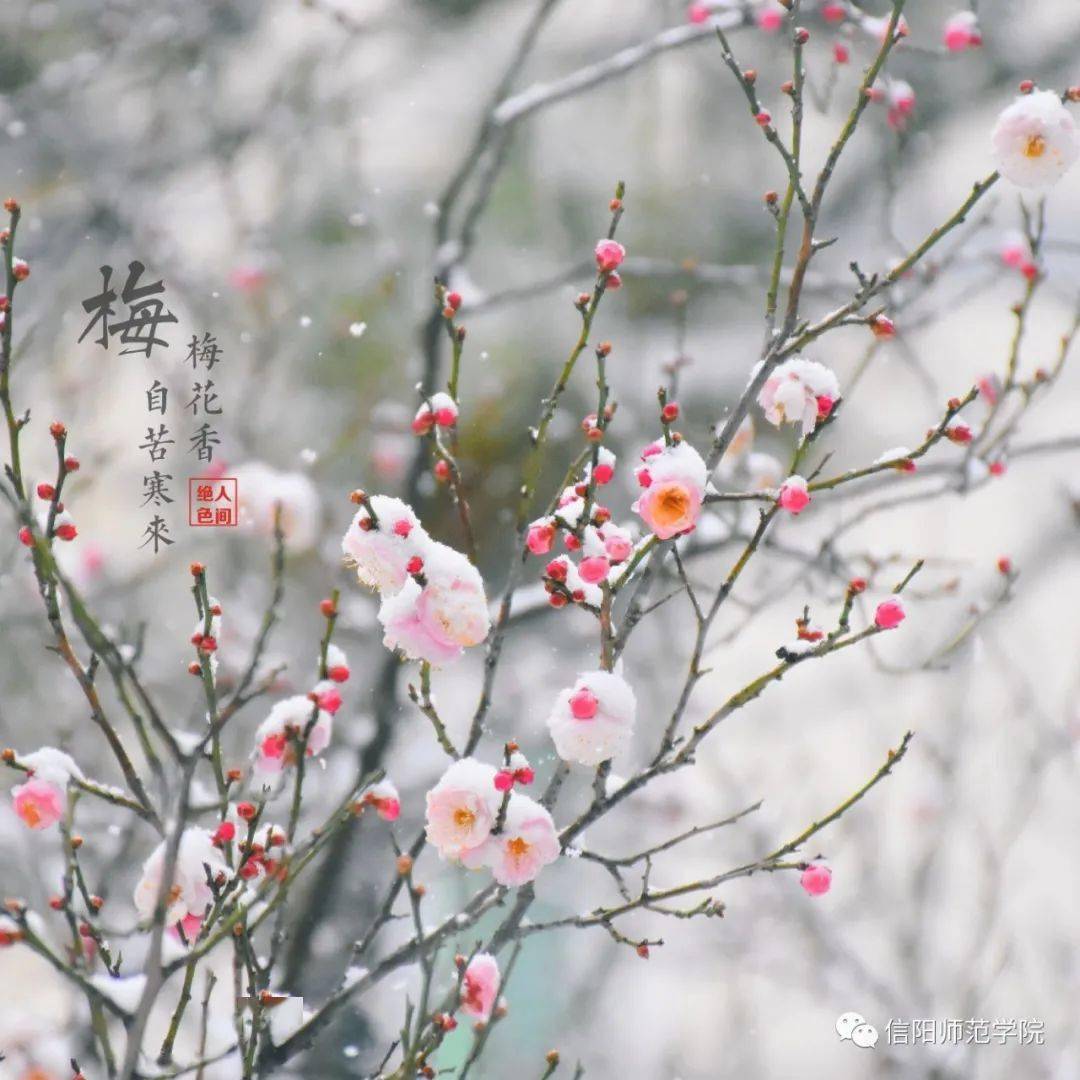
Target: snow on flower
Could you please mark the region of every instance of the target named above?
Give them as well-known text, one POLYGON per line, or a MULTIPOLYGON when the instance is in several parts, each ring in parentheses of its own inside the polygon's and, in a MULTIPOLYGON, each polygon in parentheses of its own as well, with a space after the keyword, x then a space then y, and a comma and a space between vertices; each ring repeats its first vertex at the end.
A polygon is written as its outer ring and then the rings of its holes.
MULTIPOLYGON (((864 16, 861 22, 862 30, 884 43, 891 20, 891 16, 882 16, 878 17, 864 16)), ((911 31, 905 18, 901 15, 897 21, 895 33, 898 38, 906 37, 911 31)))
POLYGON ((968 10, 961 10, 950 17, 945 23, 943 29, 943 43, 946 49, 951 52, 959 52, 982 45, 982 39, 975 12, 968 10))
POLYGON ((326 659, 327 674, 330 680, 336 683, 343 683, 349 680, 350 671, 346 654, 339 646, 332 643, 327 646, 326 659))
POLYGON ((332 680, 328 679, 317 682, 312 692, 315 696, 319 708, 332 715, 336 714, 342 703, 341 695, 337 684, 332 680))
POLYGON ((885 451, 874 461, 874 465, 881 465, 890 464, 900 472, 915 472, 917 468, 916 462, 910 457, 911 451, 907 446, 897 446, 885 451))
POLYGON ((887 89, 887 119, 889 126, 898 131, 902 131, 906 128, 907 123, 914 111, 916 100, 915 91, 909 83, 903 80, 894 79, 889 81, 887 89))
POLYGON ((533 881, 544 867, 557 859, 560 852, 560 844, 553 820, 546 809, 530 797, 515 792, 510 794, 503 827, 499 833, 489 835, 481 845, 463 850, 460 857, 463 864, 471 868, 489 867, 496 881, 503 886, 516 887, 533 881))
POLYGON ((435 426, 444 427, 450 427, 456 424, 459 414, 457 405, 453 399, 448 393, 440 391, 432 395, 429 400, 421 404, 412 422, 412 429, 415 434, 426 434, 435 426))
POLYGON ((295 740, 308 731, 306 755, 310 757, 321 753, 330 743, 334 718, 307 695, 294 695, 275 704, 266 718, 258 727, 255 734, 254 771, 256 775, 274 775, 295 762, 295 740))
MULTIPOLYGON (((190 826, 182 834, 170 887, 166 895, 166 919, 170 926, 191 916, 201 919, 207 908, 213 901, 213 895, 207 881, 206 866, 214 878, 220 873, 228 874, 229 870, 219 850, 214 846, 212 834, 205 829, 190 826)), ((140 879, 134 891, 134 904, 142 920, 152 920, 165 868, 167 841, 162 841, 145 861, 140 879)))
POLYGON ((486 1022, 490 1017, 498 997, 501 980, 498 964, 494 956, 485 952, 474 955, 465 970, 460 990, 461 1010, 475 1020, 486 1022))
POLYGON ((385 821, 394 821, 400 816, 401 804, 399 792, 393 782, 388 779, 383 779, 371 787, 365 794, 362 801, 374 807, 379 816, 385 821))
POLYGON ((362 506, 354 517, 342 540, 342 549, 348 564, 355 568, 360 583, 385 595, 394 593, 401 589, 409 579, 408 563, 415 558, 423 559, 431 541, 412 509, 402 500, 390 496, 374 495, 368 500, 377 520, 373 522, 367 506, 362 506))
POLYGON ((994 155, 1000 172, 1019 187, 1046 188, 1057 182, 1071 167, 1080 155, 1080 142, 1072 116, 1053 91, 1036 91, 1019 97, 1001 113, 992 135, 994 155))
POLYGON ((384 643, 388 648, 400 650, 408 658, 439 664, 459 659, 466 647, 475 646, 485 639, 491 628, 483 582, 480 574, 464 555, 445 545, 432 541, 426 552, 423 570, 423 584, 411 577, 398 593, 384 597, 377 616, 384 629, 384 643))
POLYGON ((632 508, 659 539, 666 540, 692 530, 695 526, 700 512, 707 480, 707 468, 701 456, 685 440, 655 450, 655 443, 642 454, 646 464, 637 470, 638 481, 644 489, 632 508))
POLYGON ((558 694, 547 723, 558 754, 564 760, 592 767, 610 759, 626 745, 632 733, 636 714, 636 700, 632 688, 618 675, 604 671, 594 671, 580 675, 574 685, 558 694))
POLYGON ((817 862, 806 867, 801 874, 800 883, 805 892, 811 896, 819 896, 828 892, 831 886, 832 873, 830 868, 817 862))
POLYGON ((526 537, 527 546, 530 552, 536 555, 542 555, 550 552, 556 535, 557 528, 555 518, 541 518, 529 525, 526 537))
POLYGON ((585 479, 586 483, 591 479, 595 479, 596 485, 601 486, 608 484, 613 479, 617 459, 615 454, 605 447, 598 447, 597 452, 597 459, 595 469, 590 460, 585 470, 585 479))
POLYGON ((62 819, 67 809, 67 788, 70 778, 83 779, 83 774, 73 759, 68 754, 51 747, 43 747, 19 759, 27 770, 27 780, 12 789, 13 808, 17 816, 30 828, 36 830, 47 829, 62 819))
POLYGON ((471 758, 463 758, 451 764, 435 786, 426 795, 426 833, 428 841, 434 845, 443 859, 460 859, 464 853, 481 847, 488 838, 497 816, 500 798, 494 784, 496 769, 471 758))
POLYGON ((794 515, 798 514, 808 506, 811 500, 806 479, 798 475, 792 475, 787 478, 780 487, 778 501, 780 507, 794 515))
POLYGON ((250 462, 236 468, 237 489, 241 505, 240 525, 263 536, 273 536, 276 505, 281 505, 281 525, 286 548, 292 552, 307 551, 315 545, 320 535, 321 504, 315 486, 305 474, 296 472, 280 472, 260 462, 250 462))
POLYGON ((786 422, 801 423, 804 437, 811 432, 819 420, 828 416, 840 395, 839 385, 835 375, 830 369, 815 361, 794 357, 779 365, 764 383, 757 399, 768 421, 777 427, 786 422))

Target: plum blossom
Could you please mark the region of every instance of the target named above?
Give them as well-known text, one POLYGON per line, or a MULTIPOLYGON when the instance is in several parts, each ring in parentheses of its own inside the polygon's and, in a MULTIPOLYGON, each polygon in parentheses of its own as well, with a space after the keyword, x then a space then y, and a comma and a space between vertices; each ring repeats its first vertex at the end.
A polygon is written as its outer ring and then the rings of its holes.
POLYGON ((315 485, 305 474, 296 472, 280 472, 261 462, 249 462, 238 467, 235 472, 240 505, 240 525, 260 535, 272 536, 276 505, 281 505, 281 525, 286 549, 293 553, 310 550, 320 538, 321 505, 315 485))
POLYGON ((443 390, 432 395, 429 400, 421 404, 412 422, 412 429, 414 433, 419 435, 426 434, 436 425, 443 428, 455 426, 459 413, 458 406, 452 397, 443 390))
POLYGON ((890 127, 898 131, 903 131, 914 111, 916 100, 915 92, 910 83, 903 80, 894 79, 889 81, 887 89, 887 120, 890 127))
POLYGON ((426 833, 428 841, 434 845, 443 859, 459 859, 467 852, 480 848, 488 838, 497 816, 500 798, 494 784, 496 769, 471 758, 463 758, 451 764, 435 786, 426 794, 426 833))
POLYGON ((547 724, 559 756, 564 760, 593 767, 611 758, 625 746, 632 735, 636 712, 636 700, 632 688, 621 676, 605 671, 593 671, 580 675, 574 685, 558 694, 547 724))
POLYGON ((884 451, 874 462, 875 465, 890 464, 900 472, 915 472, 917 468, 916 461, 910 457, 911 451, 907 446, 897 446, 884 451))
POLYGON ((1001 113, 992 135, 992 141, 995 159, 1001 174, 1018 186, 1040 189, 1053 185, 1070 169, 1080 155, 1080 141, 1073 118, 1056 94, 1051 91, 1036 91, 1019 97, 1001 113))
POLYGON ((700 513, 708 476, 705 460, 687 443, 681 440, 670 445, 653 443, 642 455, 645 464, 637 470, 638 481, 644 489, 632 508, 659 539, 666 540, 692 530, 695 526, 700 513))
POLYGON ((943 29, 943 43, 946 49, 951 52, 960 52, 970 48, 979 47, 982 43, 982 37, 978 25, 977 16, 975 12, 968 10, 961 10, 952 15, 945 23, 943 29))
POLYGON ((553 820, 546 809, 530 797, 515 792, 510 794, 503 827, 499 833, 489 835, 481 845, 463 851, 460 857, 463 865, 472 868, 489 867, 496 881, 503 886, 516 887, 533 881, 543 868, 557 859, 560 852, 560 844, 553 820))
MULTIPOLYGON (((170 926, 191 916, 201 919, 209 905, 213 903, 213 895, 207 881, 206 866, 212 877, 230 872, 221 853, 214 845, 212 834, 205 829, 190 827, 184 830, 180 840, 171 886, 166 896, 166 921, 170 926)), ((165 869, 167 841, 162 841, 145 861, 140 879, 134 891, 134 904, 142 920, 150 920, 153 916, 165 869)))
MULTIPOLYGON (((878 17, 868 16, 863 17, 861 23, 863 30, 880 41, 884 42, 891 22, 891 17, 887 15, 878 17)), ((897 21, 895 33, 898 38, 907 37, 911 28, 902 14, 897 21)))
POLYGON ((875 625, 881 629, 891 629, 896 627, 906 618, 906 611, 900 596, 892 596, 879 604, 876 609, 874 619, 875 625))
POLYGON ((346 654, 339 646, 331 643, 327 646, 326 657, 326 666, 329 679, 336 683, 343 683, 349 680, 350 671, 346 654))
POLYGON ((780 487, 778 498, 779 507, 794 515, 798 514, 810 504, 811 500, 806 479, 798 475, 792 475, 787 478, 780 487))
POLYGON ((777 427, 786 422, 801 423, 803 436, 809 435, 819 420, 828 416, 840 395, 839 385, 834 373, 822 364, 794 356, 778 366, 764 383, 757 399, 768 421, 777 427))
POLYGON ((83 774, 70 755, 51 747, 43 747, 19 759, 20 763, 27 768, 27 780, 12 789, 13 808, 17 816, 31 829, 44 830, 59 822, 67 811, 67 785, 72 778, 82 780, 83 774))
POLYGON ((498 964, 494 956, 484 951, 473 956, 465 970, 460 990, 461 1010, 475 1020, 485 1022, 489 1020, 498 997, 501 980, 498 964))
POLYGON ((374 495, 367 500, 377 519, 373 522, 367 505, 362 506, 353 519, 342 540, 342 550, 348 564, 354 567, 361 584, 387 595, 395 593, 409 580, 409 561, 415 558, 423 559, 432 542, 413 511, 404 501, 390 496, 374 495))
POLYGON ((594 253, 598 270, 602 273, 610 273, 618 268, 625 257, 625 248, 619 243, 612 239, 602 239, 597 242, 594 253))
POLYGON ((831 886, 832 872, 830 868, 819 863, 812 863, 803 870, 800 879, 800 884, 806 893, 811 896, 820 896, 828 892, 831 886))
POLYGON ((609 483, 613 478, 617 459, 615 454, 605 447, 597 447, 597 458, 595 468, 590 461, 586 467, 585 472, 586 484, 591 478, 599 486, 603 486, 609 483))
POLYGON ((318 704, 319 708, 332 715, 336 714, 341 706, 342 700, 338 685, 332 680, 328 679, 317 682, 312 692, 318 704))
POLYGON ((317 756, 329 745, 333 726, 332 714, 324 710, 307 695, 295 695, 276 703, 255 732, 254 768, 256 776, 277 774, 296 761, 295 740, 307 732, 306 756, 317 756))
POLYGON ((755 16, 755 20, 758 28, 767 33, 773 33, 779 30, 787 13, 787 9, 777 0, 765 0, 759 6, 755 16))
POLYGON ((401 806, 400 796, 396 787, 390 779, 383 779, 374 785, 365 793, 362 802, 373 807, 382 819, 388 821, 394 821, 400 816, 401 806))
POLYGON ((466 647, 475 646, 485 639, 490 628, 490 622, 483 582, 479 573, 464 555, 434 540, 426 550, 423 571, 423 584, 411 577, 395 595, 384 596, 377 616, 384 629, 384 643, 388 648, 400 650, 407 658, 442 664, 459 659, 466 647))
POLYGON ((526 536, 526 543, 530 552, 536 555, 543 555, 550 552, 556 536, 557 526, 554 518, 541 518, 529 525, 526 536))

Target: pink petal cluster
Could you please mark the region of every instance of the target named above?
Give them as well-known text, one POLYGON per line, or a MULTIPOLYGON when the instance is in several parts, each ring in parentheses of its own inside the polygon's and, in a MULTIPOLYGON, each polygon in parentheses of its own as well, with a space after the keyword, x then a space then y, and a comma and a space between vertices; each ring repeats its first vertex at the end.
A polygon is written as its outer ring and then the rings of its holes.
POLYGON ((814 429, 819 420, 828 416, 840 395, 839 385, 834 372, 818 362, 793 357, 778 366, 764 383, 757 399, 768 421, 778 427, 785 422, 801 424, 804 437, 814 429))
POLYGON ((612 239, 601 239, 596 244, 594 253, 597 267, 600 272, 609 274, 617 269, 623 261, 626 253, 624 246, 612 239))
POLYGON ((668 445, 655 441, 642 454, 643 465, 636 470, 637 481, 643 489, 632 508, 659 539, 667 540, 695 529, 701 509, 708 477, 708 472, 704 460, 684 439, 668 445))
POLYGON ((832 873, 830 868, 820 863, 812 863, 803 870, 800 879, 800 883, 805 892, 811 896, 820 896, 828 892, 831 886, 832 873))
POLYGON ((492 833, 479 847, 463 852, 461 858, 463 865, 472 868, 488 867, 499 884, 508 887, 517 887, 533 881, 544 867, 558 859, 561 847, 553 821, 548 811, 531 797, 515 792, 510 795, 503 827, 498 834, 492 833))
POLYGON ((350 670, 346 654, 340 647, 335 644, 331 643, 327 646, 326 659, 327 674, 330 681, 341 684, 347 682, 350 676, 350 670))
POLYGON ((399 793, 393 782, 388 779, 383 779, 369 789, 364 795, 363 802, 374 807, 379 816, 385 821, 394 821, 400 816, 401 804, 399 793))
POLYGON ((890 127, 898 131, 903 131, 914 111, 916 102, 915 92, 911 85, 903 80, 894 79, 889 81, 887 89, 887 120, 890 127))
POLYGON ((774 33, 780 29, 788 10, 776 0, 764 0, 759 5, 755 18, 758 28, 767 33, 774 33))
POLYGON ((83 774, 73 759, 65 753, 52 747, 44 747, 20 758, 19 762, 26 770, 27 780, 12 789, 12 804, 16 814, 30 829, 43 830, 54 825, 62 819, 67 809, 67 790, 70 779, 83 779, 83 774))
POLYGON ((462 553, 432 540, 425 551, 422 573, 410 578, 394 595, 384 594, 377 617, 384 628, 384 644, 403 653, 408 658, 436 664, 449 663, 461 657, 465 648, 477 645, 485 639, 490 629, 490 621, 483 581, 478 571, 462 553))
MULTIPOLYGON (((189 826, 182 834, 171 883, 166 896, 166 920, 171 925, 193 916, 201 919, 209 905, 213 903, 213 894, 207 882, 207 867, 212 877, 230 872, 220 851, 214 846, 212 834, 204 829, 189 826)), ((152 920, 165 868, 166 841, 162 841, 146 860, 134 892, 134 904, 142 920, 152 920)))
POLYGON ((1053 91, 1036 91, 1019 97, 1001 113, 991 136, 997 167, 1003 175, 1017 186, 1036 189, 1045 189, 1057 182, 1072 166, 1080 155, 1080 139, 1072 115, 1053 91))
POLYGON ((633 731, 636 714, 636 699, 631 687, 621 676, 605 671, 592 671, 580 675, 572 687, 562 690, 557 696, 547 724, 558 754, 563 760, 593 767, 611 758, 628 744, 633 731))
POLYGON ((333 716, 307 695, 295 695, 275 703, 266 719, 256 728, 253 758, 253 769, 257 778, 277 775, 287 767, 295 764, 296 738, 307 732, 306 755, 310 757, 322 753, 330 743, 333 727, 333 716))
POLYGON ((792 475, 787 478, 780 487, 778 498, 778 502, 781 508, 794 515, 798 514, 808 506, 811 500, 806 479, 798 475, 792 475))
POLYGON ((348 564, 354 567, 361 584, 385 594, 398 592, 409 579, 408 563, 415 558, 423 559, 429 546, 433 543, 411 508, 401 500, 390 496, 374 495, 368 500, 375 515, 374 522, 367 506, 362 506, 354 517, 342 540, 342 550, 348 564))
POLYGON ((877 627, 881 629, 891 629, 896 627, 906 618, 906 611, 902 601, 899 596, 892 596, 879 604, 876 609, 874 620, 877 627))
POLYGON ((497 961, 490 953, 477 953, 470 961, 464 973, 460 993, 460 1006, 463 1012, 475 1020, 487 1023, 496 1004, 501 983, 501 977, 497 961))

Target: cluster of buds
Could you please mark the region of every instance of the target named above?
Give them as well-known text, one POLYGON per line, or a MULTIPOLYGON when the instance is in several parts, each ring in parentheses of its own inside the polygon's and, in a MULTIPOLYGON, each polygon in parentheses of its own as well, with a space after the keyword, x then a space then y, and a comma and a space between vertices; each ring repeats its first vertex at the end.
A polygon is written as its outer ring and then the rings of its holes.
MULTIPOLYGON (((594 250, 594 254, 599 276, 606 290, 618 289, 622 283, 620 275, 616 272, 618 267, 622 264, 626 254, 624 246, 612 239, 602 239, 597 242, 594 250)), ((588 303, 588 294, 583 294, 588 303)), ((578 297, 578 306, 582 306, 578 297)))
POLYGON ((427 435, 434 427, 451 428, 457 423, 459 413, 458 406, 447 392, 437 392, 423 402, 415 415, 411 425, 413 433, 417 435, 427 435))
POLYGON ((504 793, 510 792, 516 784, 527 786, 533 783, 535 776, 535 772, 525 756, 520 750, 516 742, 511 741, 504 746, 504 766, 496 772, 494 779, 494 785, 497 790, 504 793))

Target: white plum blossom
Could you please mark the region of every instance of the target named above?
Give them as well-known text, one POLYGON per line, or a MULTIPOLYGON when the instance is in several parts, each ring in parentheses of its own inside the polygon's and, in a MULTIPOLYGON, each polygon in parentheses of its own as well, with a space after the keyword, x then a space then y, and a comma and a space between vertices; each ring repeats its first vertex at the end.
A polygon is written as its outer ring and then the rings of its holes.
MULTIPOLYGON (((212 834, 205 829, 190 827, 184 830, 180 840, 171 886, 166 896, 166 922, 171 925, 189 918, 202 919, 206 909, 213 901, 213 895, 207 881, 206 866, 212 876, 222 873, 228 874, 229 870, 219 849, 214 846, 212 834)), ((134 891, 134 904, 141 918, 146 921, 152 919, 165 868, 167 841, 162 841, 145 861, 140 879, 134 891)))
POLYGON ((828 416, 840 395, 839 385, 835 374, 822 364, 794 356, 778 366, 764 383, 757 399, 767 420, 777 427, 785 423, 801 423, 803 436, 812 432, 818 421, 828 416))
POLYGON ((361 584, 389 595, 399 591, 409 578, 408 566, 414 557, 422 560, 432 542, 412 509, 402 500, 390 496, 374 495, 367 500, 377 519, 373 524, 368 506, 362 506, 354 517, 342 540, 342 549, 348 564, 354 567, 361 584))
POLYGON ((1080 143, 1073 117, 1054 92, 1046 90, 1020 96, 1001 113, 991 136, 995 159, 1001 174, 1020 187, 1043 189, 1055 184, 1072 166, 1080 155, 1080 143))
POLYGON ((384 643, 388 648, 400 650, 407 658, 443 665, 460 658, 465 648, 477 645, 485 639, 491 626, 482 577, 464 555, 443 544, 432 541, 426 552, 422 574, 423 584, 411 577, 396 595, 384 596, 377 616, 384 629, 384 643))
POLYGON ((559 756, 564 760, 593 767, 611 758, 627 744, 632 734, 636 712, 636 700, 632 688, 621 676, 605 671, 594 671, 580 675, 574 685, 558 694, 547 724, 559 756))
POLYGON ((281 505, 281 525, 286 549, 295 553, 310 550, 319 539, 321 532, 321 506, 316 487, 307 475, 297 472, 280 472, 261 462, 250 462, 236 468, 237 492, 240 508, 240 525, 260 535, 269 536, 273 535, 276 506, 281 505))

